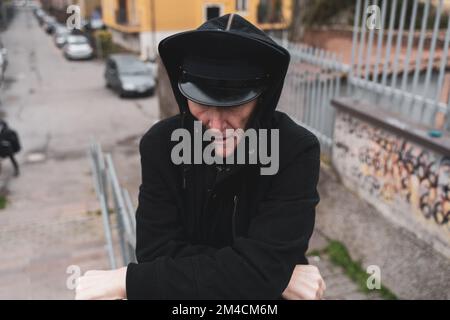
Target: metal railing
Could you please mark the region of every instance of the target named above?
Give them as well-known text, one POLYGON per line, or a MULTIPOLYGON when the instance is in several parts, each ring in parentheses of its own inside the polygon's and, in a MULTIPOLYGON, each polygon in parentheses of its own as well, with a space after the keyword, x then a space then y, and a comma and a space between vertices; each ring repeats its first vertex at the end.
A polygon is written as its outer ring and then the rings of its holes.
POLYGON ((99 143, 92 142, 88 154, 91 164, 96 194, 99 201, 106 241, 107 250, 111 269, 119 267, 116 259, 114 247, 114 229, 117 229, 117 233, 120 247, 120 251, 122 258, 122 265, 126 265, 130 262, 135 262, 136 228, 135 211, 128 191, 120 186, 112 159, 111 154, 104 154, 99 143), (112 222, 114 218, 116 223, 115 228, 112 222))
POLYGON ((342 95, 350 95, 358 99, 367 100, 376 108, 384 108, 410 120, 439 129, 450 130, 450 72, 445 79, 450 66, 449 52, 450 32, 450 15, 446 19, 446 29, 439 29, 443 15, 443 0, 439 1, 435 10, 432 30, 427 30, 432 5, 430 1, 408 0, 355 0, 355 11, 350 64, 346 64, 343 57, 331 52, 301 44, 290 43, 286 38, 280 39, 273 37, 278 43, 288 49, 291 54, 291 61, 280 102, 280 110, 284 111, 299 123, 314 133, 322 143, 322 149, 326 155, 330 154, 333 141, 334 113, 331 103, 333 99, 342 95), (370 6, 379 7, 378 17, 381 25, 369 28, 367 23, 371 15, 370 6), (419 4, 423 9, 419 32, 415 30, 419 4), (412 4, 411 12, 408 11, 408 4, 412 4), (406 17, 410 18, 408 26, 406 17))
POLYGON ((351 63, 352 67, 350 71, 348 93, 371 100, 379 106, 383 106, 413 121, 440 129, 450 129, 449 113, 450 107, 450 91, 445 95, 445 91, 450 85, 450 73, 448 83, 445 85, 445 74, 450 65, 448 57, 450 34, 450 15, 447 16, 446 29, 440 29, 440 25, 444 23, 443 0, 439 0, 433 16, 431 1, 407 0, 356 0, 351 63), (380 8, 379 28, 367 26, 368 11, 371 5, 380 8), (420 18, 420 31, 416 32, 416 24, 420 18), (433 26, 431 34, 427 28, 431 22, 433 26), (438 120, 447 118, 446 124, 438 120), (423 11, 419 17, 419 5, 423 11), (405 22, 408 16, 409 25, 405 22))
POLYGON ((322 144, 322 150, 325 155, 330 156, 333 142, 334 116, 334 109, 331 105, 331 101, 336 97, 340 96, 342 91, 341 84, 342 79, 346 77, 351 67, 343 63, 342 58, 335 53, 302 44, 297 44, 286 41, 286 39, 280 40, 276 39, 279 43, 287 48, 291 55, 291 63, 286 77, 282 95, 280 101, 280 110, 289 114, 295 121, 315 134, 322 144))

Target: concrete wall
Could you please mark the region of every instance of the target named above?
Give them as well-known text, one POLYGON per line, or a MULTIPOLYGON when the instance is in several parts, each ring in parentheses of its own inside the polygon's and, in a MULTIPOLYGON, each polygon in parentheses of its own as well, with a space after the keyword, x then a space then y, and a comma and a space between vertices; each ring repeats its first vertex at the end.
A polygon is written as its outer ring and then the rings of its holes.
POLYGON ((449 194, 450 178, 450 136, 446 133, 440 138, 429 137, 427 128, 408 122, 377 106, 365 104, 361 99, 341 98, 332 102, 336 109, 336 117, 332 158, 332 168, 322 167, 319 185, 320 201, 317 212, 316 228, 328 237, 343 242, 354 260, 359 261, 364 269, 373 264, 381 269, 381 282, 401 299, 450 299, 450 278, 447 273, 450 268, 449 194))
MULTIPOLYGON (((336 116, 334 136, 335 140, 332 156, 333 165, 337 171, 344 185, 355 192, 362 198, 379 210, 389 221, 412 232, 436 250, 450 259, 450 154, 443 154, 386 128, 382 128, 368 120, 338 109, 336 116)), ((386 121, 391 120, 386 115, 386 121)), ((406 131, 413 128, 405 128, 406 131)))

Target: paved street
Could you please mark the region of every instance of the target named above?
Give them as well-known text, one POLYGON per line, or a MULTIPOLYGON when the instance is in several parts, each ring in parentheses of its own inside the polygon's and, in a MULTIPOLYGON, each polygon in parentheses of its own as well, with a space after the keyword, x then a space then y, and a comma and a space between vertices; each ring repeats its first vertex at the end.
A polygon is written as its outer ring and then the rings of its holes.
POLYGON ((0 110, 13 128, 20 133, 23 149, 18 158, 23 172, 19 178, 11 178, 12 168, 9 161, 3 161, 1 180, 9 192, 7 208, 0 211, 0 299, 11 298, 38 299, 71 299, 74 293, 66 288, 66 268, 70 265, 79 265, 83 271, 93 268, 103 269, 108 267, 101 217, 95 213, 99 208, 94 192, 89 162, 86 154, 91 138, 97 139, 107 151, 112 152, 121 183, 128 188, 135 202, 140 179, 138 144, 139 138, 155 121, 158 115, 156 98, 120 99, 117 95, 105 88, 103 78, 103 63, 98 61, 68 62, 54 45, 51 38, 39 27, 31 11, 21 10, 7 31, 1 34, 2 39, 9 51, 10 64, 6 76, 6 82, 1 91, 0 110))

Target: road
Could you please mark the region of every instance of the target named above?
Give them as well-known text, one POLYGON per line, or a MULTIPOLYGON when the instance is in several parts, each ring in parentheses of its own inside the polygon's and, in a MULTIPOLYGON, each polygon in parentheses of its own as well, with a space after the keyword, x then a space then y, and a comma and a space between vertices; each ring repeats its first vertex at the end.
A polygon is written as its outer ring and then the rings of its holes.
POLYGON ((21 165, 21 176, 13 179, 11 163, 5 160, 2 165, 1 184, 8 193, 7 207, 0 211, 0 299, 72 299, 75 293, 66 287, 68 265, 77 265, 84 271, 91 269, 104 269, 108 267, 101 217, 97 213, 99 206, 94 192, 89 162, 86 153, 91 139, 98 140, 107 151, 112 153, 121 183, 128 189, 135 204, 140 180, 140 170, 138 148, 139 139, 158 118, 157 98, 121 99, 105 87, 103 77, 103 62, 98 60, 77 62, 66 61, 49 36, 39 27, 31 12, 26 9, 21 9, 7 31, 0 35, 9 52, 10 63, 6 75, 6 82, 0 93, 0 112, 13 128, 19 132, 23 147, 18 159, 21 165))

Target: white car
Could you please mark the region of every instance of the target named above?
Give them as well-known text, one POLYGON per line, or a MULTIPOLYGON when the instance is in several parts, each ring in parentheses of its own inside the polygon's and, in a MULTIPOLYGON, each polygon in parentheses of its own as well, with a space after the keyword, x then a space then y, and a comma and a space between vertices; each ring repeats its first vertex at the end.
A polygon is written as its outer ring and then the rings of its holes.
POLYGON ((94 51, 86 37, 82 35, 69 35, 67 38, 66 43, 63 50, 65 57, 69 60, 77 60, 92 59, 94 51))
POLYGON ((55 44, 58 48, 62 48, 65 45, 70 34, 70 32, 65 26, 59 25, 55 28, 54 36, 54 40, 55 44))

